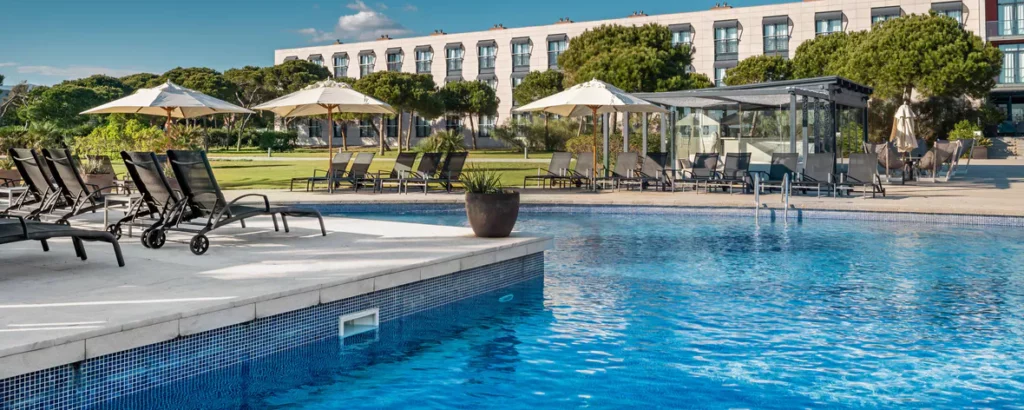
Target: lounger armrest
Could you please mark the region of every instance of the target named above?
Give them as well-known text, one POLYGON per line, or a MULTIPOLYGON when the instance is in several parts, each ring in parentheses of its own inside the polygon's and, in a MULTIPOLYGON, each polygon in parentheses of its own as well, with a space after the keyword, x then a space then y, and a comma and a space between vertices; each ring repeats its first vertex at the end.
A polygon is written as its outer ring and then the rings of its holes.
POLYGON ((246 194, 238 197, 229 202, 227 205, 228 208, 240 200, 245 198, 252 197, 258 197, 262 198, 265 206, 265 211, 269 211, 270 209, 269 199, 266 195, 254 193, 246 194))
POLYGON ((20 216, 13 215, 7 214, 1 214, 0 218, 16 218, 19 222, 20 227, 21 225, 22 231, 22 235, 26 237, 28 236, 28 231, 27 224, 24 218, 20 216))

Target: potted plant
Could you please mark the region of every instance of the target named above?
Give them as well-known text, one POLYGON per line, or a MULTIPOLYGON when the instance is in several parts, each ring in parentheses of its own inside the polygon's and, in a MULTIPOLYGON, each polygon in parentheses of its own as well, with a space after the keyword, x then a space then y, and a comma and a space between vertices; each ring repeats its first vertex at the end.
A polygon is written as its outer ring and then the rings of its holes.
POLYGON ((114 186, 115 175, 113 170, 108 161, 104 161, 104 158, 97 156, 87 156, 81 165, 81 170, 83 174, 83 179, 86 184, 94 185, 100 188, 110 187, 114 186))
POLYGON ((9 181, 13 181, 20 180, 21 176, 15 167, 14 160, 8 157, 3 157, 5 158, 0 158, 0 186, 2 186, 9 181))
POLYGON ((968 120, 962 120, 955 125, 953 130, 949 134, 949 140, 974 140, 973 152, 964 152, 963 156, 972 155, 972 159, 988 159, 988 150, 992 145, 992 141, 981 134, 981 128, 968 120))
POLYGON ((466 188, 465 204, 467 217, 476 237, 495 238, 508 237, 514 228, 519 213, 520 197, 519 192, 503 189, 500 180, 501 175, 496 171, 476 169, 463 174, 461 179, 466 188))

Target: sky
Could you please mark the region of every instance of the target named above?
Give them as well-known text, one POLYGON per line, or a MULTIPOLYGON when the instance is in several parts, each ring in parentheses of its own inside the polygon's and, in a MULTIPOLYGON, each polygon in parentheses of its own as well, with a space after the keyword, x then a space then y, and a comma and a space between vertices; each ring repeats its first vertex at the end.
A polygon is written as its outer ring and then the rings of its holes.
MULTIPOLYGON (((549 24, 564 16, 579 21, 624 17, 639 9, 650 15, 709 9, 715 0, 692 0, 671 2, 662 0, 634 0, 625 5, 619 0, 528 0, 506 1, 456 0, 436 1, 406 0, 178 0, 173 2, 150 0, 0 0, 0 72, 6 77, 5 86, 25 81, 34 84, 47 85, 100 73, 117 77, 140 72, 160 73, 175 67, 202 66, 222 70, 249 65, 264 66, 272 64, 274 49, 328 44, 337 39, 347 42, 374 39, 386 33, 395 38, 430 34, 435 29, 442 29, 449 33, 485 30, 498 23, 513 27, 549 24)), ((728 3, 736 7, 778 3, 785 0, 735 0, 728 3)))

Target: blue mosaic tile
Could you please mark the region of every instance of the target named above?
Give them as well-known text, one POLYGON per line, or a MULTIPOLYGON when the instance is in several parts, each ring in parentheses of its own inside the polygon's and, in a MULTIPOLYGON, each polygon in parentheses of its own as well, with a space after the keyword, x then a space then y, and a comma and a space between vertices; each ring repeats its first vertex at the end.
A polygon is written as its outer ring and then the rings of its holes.
POLYGON ((197 334, 11 378, 0 380, 0 409, 69 409, 90 407, 119 397, 139 393, 164 384, 193 377, 330 338, 338 338, 339 316, 378 307, 381 324, 464 299, 495 291, 542 276, 544 272, 544 254, 538 253, 514 259, 409 284, 197 334))

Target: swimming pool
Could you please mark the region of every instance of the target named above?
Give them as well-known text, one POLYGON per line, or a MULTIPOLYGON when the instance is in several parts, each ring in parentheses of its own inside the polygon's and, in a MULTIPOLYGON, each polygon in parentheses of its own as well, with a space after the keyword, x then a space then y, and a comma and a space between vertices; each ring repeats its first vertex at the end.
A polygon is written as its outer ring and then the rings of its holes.
MULTIPOLYGON (((516 229, 556 236, 556 248, 547 254, 544 278, 389 323, 371 340, 349 347, 327 340, 107 403, 105 407, 156 408, 438 408, 689 407, 710 408, 1009 407, 1024 401, 1024 232, 1015 228, 819 220, 754 224, 753 219, 667 215, 524 213, 516 229)), ((360 214, 355 217, 465 226, 465 215, 450 213, 360 214)))

